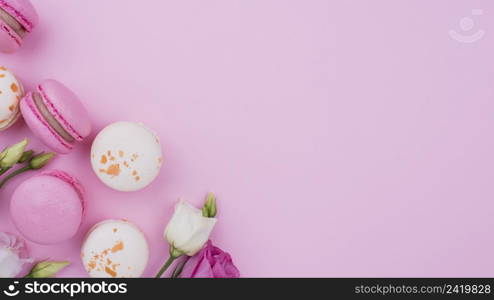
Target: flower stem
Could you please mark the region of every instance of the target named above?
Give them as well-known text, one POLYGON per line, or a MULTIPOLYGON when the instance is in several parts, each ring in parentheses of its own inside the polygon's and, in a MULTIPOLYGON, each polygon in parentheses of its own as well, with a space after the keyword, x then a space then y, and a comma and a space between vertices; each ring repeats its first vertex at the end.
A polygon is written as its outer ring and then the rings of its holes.
POLYGON ((175 269, 170 278, 178 278, 182 272, 185 266, 189 259, 189 257, 186 257, 175 269))
POLYGON ((31 170, 31 168, 28 164, 27 166, 21 168, 7 175, 4 179, 0 181, 0 188, 2 188, 6 182, 13 178, 14 177, 18 175, 27 171, 31 170))
POLYGON ((11 168, 6 168, 4 169, 0 169, 0 177, 2 175, 10 169, 11 168))
POLYGON ((168 259, 162 267, 158 273, 155 277, 156 278, 161 278, 161 277, 163 274, 168 268, 177 257, 170 255, 168 259))

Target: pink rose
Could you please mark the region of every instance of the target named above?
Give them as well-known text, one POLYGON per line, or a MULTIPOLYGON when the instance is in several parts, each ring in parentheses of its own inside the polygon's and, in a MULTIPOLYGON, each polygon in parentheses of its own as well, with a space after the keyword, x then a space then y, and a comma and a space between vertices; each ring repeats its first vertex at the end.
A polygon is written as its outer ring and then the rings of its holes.
POLYGON ((182 278, 237 278, 241 275, 233 263, 230 255, 219 248, 214 246, 211 241, 208 241, 204 247, 195 255, 188 260, 183 269, 180 276, 182 278))

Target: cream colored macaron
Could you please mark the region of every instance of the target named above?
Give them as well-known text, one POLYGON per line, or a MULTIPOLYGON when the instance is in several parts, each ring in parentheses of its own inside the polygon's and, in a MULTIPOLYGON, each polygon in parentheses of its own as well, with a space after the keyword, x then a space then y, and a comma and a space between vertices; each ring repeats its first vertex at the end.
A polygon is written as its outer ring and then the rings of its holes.
POLYGON ((8 128, 16 122, 20 115, 19 103, 23 95, 23 88, 21 84, 11 72, 4 67, 0 67, 0 131, 8 128))
POLYGON ((81 256, 83 264, 86 270, 91 277, 108 277, 125 278, 140 277, 144 272, 148 262, 149 256, 149 250, 147 241, 142 231, 133 224, 127 221, 121 220, 106 220, 93 226, 87 235, 81 250, 81 256))
POLYGON ((92 145, 91 154, 91 159, 93 170, 102 182, 111 188, 120 191, 136 191, 142 189, 150 184, 156 177, 159 173, 163 160, 161 146, 158 137, 150 130, 140 123, 128 122, 116 122, 108 126, 99 132, 92 145))

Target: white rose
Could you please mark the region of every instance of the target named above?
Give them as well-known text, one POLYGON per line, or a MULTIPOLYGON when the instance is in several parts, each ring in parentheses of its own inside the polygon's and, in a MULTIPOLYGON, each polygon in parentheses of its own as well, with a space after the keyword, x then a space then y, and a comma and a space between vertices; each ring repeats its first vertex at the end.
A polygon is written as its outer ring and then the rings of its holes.
POLYGON ((174 214, 172 218, 165 229, 164 235, 173 250, 178 254, 185 254, 189 256, 195 255, 204 245, 208 241, 210 233, 211 233, 217 221, 217 218, 204 217, 202 211, 183 201, 179 201, 176 206, 174 214))
POLYGON ((12 278, 18 275, 22 270, 24 264, 32 262, 32 260, 27 258, 25 245, 23 241, 15 236, 11 234, 0 232, 0 278, 12 278))

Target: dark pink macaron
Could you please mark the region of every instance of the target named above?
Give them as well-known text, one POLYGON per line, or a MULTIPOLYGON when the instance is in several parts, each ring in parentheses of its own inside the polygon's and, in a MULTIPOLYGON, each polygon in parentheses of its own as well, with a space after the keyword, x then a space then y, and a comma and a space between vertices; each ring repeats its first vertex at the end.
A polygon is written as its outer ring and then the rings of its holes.
POLYGON ((41 244, 53 244, 65 241, 73 237, 78 231, 84 215, 85 204, 84 199, 84 190, 77 180, 63 171, 53 170, 37 175, 26 180, 17 187, 12 196, 10 206, 11 217, 15 225, 25 238, 34 242, 41 244))
POLYGON ((20 106, 21 112, 27 124, 33 132, 36 135, 48 146, 56 152, 62 154, 67 154, 72 150, 76 142, 80 142, 91 133, 91 124, 89 116, 83 104, 74 93, 61 83, 57 81, 49 79, 44 81, 37 86, 37 91, 28 93, 21 101, 20 106))
POLYGON ((10 53, 14 52, 20 48, 24 39, 34 28, 38 22, 38 16, 35 9, 29 0, 0 0, 0 51, 6 53, 10 53))

